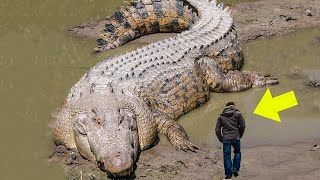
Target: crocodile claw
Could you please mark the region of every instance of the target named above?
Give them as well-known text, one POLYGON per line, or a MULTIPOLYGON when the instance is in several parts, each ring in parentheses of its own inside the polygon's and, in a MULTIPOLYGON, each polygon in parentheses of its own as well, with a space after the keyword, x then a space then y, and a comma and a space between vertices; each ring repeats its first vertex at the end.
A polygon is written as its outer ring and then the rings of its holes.
POLYGON ((183 139, 185 140, 178 141, 180 142, 176 144, 175 145, 176 150, 180 151, 184 151, 185 152, 189 150, 193 152, 197 152, 195 151, 201 149, 196 145, 187 140, 183 139))
POLYGON ((252 87, 262 87, 264 86, 278 84, 279 82, 279 81, 277 77, 273 77, 269 74, 263 74, 259 72, 253 72, 253 78, 254 78, 252 87))
POLYGON ((103 51, 109 50, 110 49, 114 49, 115 47, 115 46, 111 44, 112 45, 107 45, 99 46, 93 49, 93 53, 99 53, 103 51))

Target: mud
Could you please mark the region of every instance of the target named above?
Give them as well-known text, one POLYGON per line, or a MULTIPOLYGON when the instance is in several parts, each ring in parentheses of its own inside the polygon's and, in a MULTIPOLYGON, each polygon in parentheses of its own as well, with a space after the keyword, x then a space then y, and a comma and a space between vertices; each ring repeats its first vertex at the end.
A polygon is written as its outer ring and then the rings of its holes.
POLYGON ((273 36, 278 35, 283 35, 294 31, 298 29, 310 27, 316 27, 320 25, 320 1, 314 0, 283 0, 279 1, 273 0, 265 0, 261 1, 238 4, 232 8, 236 26, 238 30, 240 36, 243 42, 246 42, 254 40, 273 36))
MULTIPOLYGON (((308 179, 312 180, 320 178, 320 147, 319 149, 320 141, 314 141, 299 143, 287 146, 265 146, 249 148, 243 148, 242 153, 243 159, 240 174, 240 176, 233 179, 243 180, 252 179, 263 180, 261 179, 271 180, 308 179)), ((154 179, 206 179, 215 180, 222 179, 224 174, 223 164, 222 149, 211 145, 202 145, 200 150, 196 153, 188 152, 187 153, 177 152, 169 145, 165 143, 161 143, 154 147, 141 153, 136 169, 135 174, 123 179, 139 179, 143 180, 154 179)), ((73 180, 78 179, 90 180, 99 179, 109 179, 106 174, 98 169, 96 165, 81 158, 79 154, 72 152, 65 153, 57 153, 54 157, 50 159, 50 162, 59 164, 63 170, 67 179, 73 180), (70 159, 77 159, 76 163, 70 163, 70 159)))
MULTIPOLYGON (((284 0, 280 1, 274 0, 262 0, 264 1, 249 2, 236 4, 235 6, 231 7, 236 26, 240 37, 243 43, 258 39, 265 38, 277 35, 283 35, 301 28, 316 27, 320 25, 320 1, 314 0, 284 0)), ((99 34, 103 32, 104 25, 106 22, 105 18, 100 20, 93 20, 74 27, 68 31, 76 36, 98 39, 99 34)), ((317 40, 315 43, 320 44, 317 40)))
POLYGON ((320 72, 313 72, 309 77, 309 82, 308 87, 313 88, 319 88, 320 90, 320 72))

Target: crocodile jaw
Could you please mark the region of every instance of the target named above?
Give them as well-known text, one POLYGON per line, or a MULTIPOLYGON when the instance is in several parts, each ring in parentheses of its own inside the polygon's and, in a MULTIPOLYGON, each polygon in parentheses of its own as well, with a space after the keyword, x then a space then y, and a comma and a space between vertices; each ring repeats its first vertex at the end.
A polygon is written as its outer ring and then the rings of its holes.
POLYGON ((104 171, 105 171, 112 176, 117 177, 121 177, 126 176, 131 174, 133 170, 134 161, 133 161, 132 157, 128 156, 128 154, 117 154, 112 157, 106 158, 105 159, 103 163, 104 166, 100 168, 104 171))

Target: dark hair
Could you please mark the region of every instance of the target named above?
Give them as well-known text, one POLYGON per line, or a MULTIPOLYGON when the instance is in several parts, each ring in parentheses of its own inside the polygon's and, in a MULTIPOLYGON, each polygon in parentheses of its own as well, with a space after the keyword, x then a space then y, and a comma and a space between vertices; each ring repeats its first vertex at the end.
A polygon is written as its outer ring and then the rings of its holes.
POLYGON ((228 102, 226 105, 226 106, 235 105, 234 102, 228 102))

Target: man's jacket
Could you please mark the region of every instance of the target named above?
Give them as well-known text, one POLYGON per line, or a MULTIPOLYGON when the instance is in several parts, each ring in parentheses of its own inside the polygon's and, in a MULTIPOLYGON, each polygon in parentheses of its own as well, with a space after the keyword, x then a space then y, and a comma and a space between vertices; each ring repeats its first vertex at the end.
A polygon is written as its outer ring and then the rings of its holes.
POLYGON ((245 121, 241 114, 238 110, 233 107, 228 107, 224 109, 224 110, 220 115, 217 121, 216 127, 215 130, 217 136, 220 142, 224 140, 230 140, 240 138, 242 137, 245 130, 245 121))

